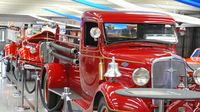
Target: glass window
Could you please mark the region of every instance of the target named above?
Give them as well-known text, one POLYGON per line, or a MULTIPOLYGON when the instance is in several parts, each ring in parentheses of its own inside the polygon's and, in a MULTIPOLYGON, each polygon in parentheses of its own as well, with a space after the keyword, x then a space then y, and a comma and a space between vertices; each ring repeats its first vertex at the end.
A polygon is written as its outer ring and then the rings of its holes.
POLYGON ((126 42, 133 41, 141 41, 158 42, 162 42, 175 43, 177 42, 177 38, 175 33, 175 29, 173 25, 161 24, 134 24, 116 23, 105 23, 104 26, 105 28, 106 42, 111 43, 121 42, 128 41, 126 42))

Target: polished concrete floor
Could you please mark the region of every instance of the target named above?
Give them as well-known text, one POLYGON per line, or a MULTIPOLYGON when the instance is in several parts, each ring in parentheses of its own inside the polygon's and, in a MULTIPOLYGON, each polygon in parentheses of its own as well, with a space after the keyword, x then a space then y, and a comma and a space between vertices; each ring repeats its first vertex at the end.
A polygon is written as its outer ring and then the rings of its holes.
MULTIPOLYGON (((25 94, 24 107, 28 107, 28 109, 27 110, 23 110, 20 108, 22 104, 21 101, 21 96, 15 93, 19 93, 18 92, 16 88, 16 85, 12 84, 12 81, 9 81, 6 77, 7 74, 8 76, 8 72, 6 75, 5 71, 5 67, 3 66, 2 68, 1 66, 5 64, 1 64, 1 61, 0 63, 0 112, 36 112, 34 111, 35 99, 35 93, 31 94, 28 94, 25 90, 25 94)), ((47 112, 43 107, 39 98, 39 107, 38 112, 47 112)), ((28 82, 30 83, 28 85, 30 89, 33 88, 33 82, 28 82)))

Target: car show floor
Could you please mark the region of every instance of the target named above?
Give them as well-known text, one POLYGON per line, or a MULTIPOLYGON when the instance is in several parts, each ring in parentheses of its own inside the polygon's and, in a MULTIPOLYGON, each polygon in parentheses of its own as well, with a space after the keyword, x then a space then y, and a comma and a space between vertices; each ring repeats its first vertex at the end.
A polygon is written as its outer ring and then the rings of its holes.
MULTIPOLYGON (((23 110, 20 108, 18 107, 21 107, 21 102, 22 100, 20 95, 15 93, 19 93, 18 92, 16 88, 16 84, 13 84, 12 81, 8 80, 9 79, 5 76, 9 74, 7 73, 6 75, 5 70, 4 64, 1 64, 1 61, 0 64, 0 112, 35 112, 34 107, 35 109, 35 92, 31 94, 28 94, 25 89, 25 94, 24 107, 26 107, 29 109, 23 110)), ((38 108, 38 112, 47 112, 42 106, 40 99, 39 97, 38 108)), ((34 84, 33 86, 34 82, 33 81, 29 81, 28 84, 29 88, 33 88, 34 84)), ((0 58, 1 60, 1 56, 0 58)))

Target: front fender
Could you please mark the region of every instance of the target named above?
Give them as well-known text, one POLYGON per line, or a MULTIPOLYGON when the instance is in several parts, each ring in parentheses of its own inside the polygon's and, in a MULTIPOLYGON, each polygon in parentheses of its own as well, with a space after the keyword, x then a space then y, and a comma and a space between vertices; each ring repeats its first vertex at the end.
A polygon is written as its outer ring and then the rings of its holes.
POLYGON ((30 52, 30 48, 22 47, 24 48, 20 48, 18 52, 19 56, 19 58, 25 60, 39 63, 41 62, 40 59, 39 54, 39 50, 36 46, 36 53, 32 54, 30 52))
POLYGON ((45 67, 46 71, 46 75, 48 75, 48 87, 51 88, 62 88, 68 86, 68 81, 67 74, 65 68, 63 64, 53 63, 49 63, 51 64, 46 64, 45 67))
POLYGON ((115 92, 116 90, 125 88, 127 88, 122 85, 122 84, 115 82, 104 82, 106 83, 102 83, 99 87, 99 91, 101 91, 109 108, 111 109, 109 110, 118 111, 125 111, 134 112, 132 111, 137 112, 151 112, 147 105, 144 101, 145 100, 143 100, 139 98, 133 98, 122 96, 115 94, 115 92))

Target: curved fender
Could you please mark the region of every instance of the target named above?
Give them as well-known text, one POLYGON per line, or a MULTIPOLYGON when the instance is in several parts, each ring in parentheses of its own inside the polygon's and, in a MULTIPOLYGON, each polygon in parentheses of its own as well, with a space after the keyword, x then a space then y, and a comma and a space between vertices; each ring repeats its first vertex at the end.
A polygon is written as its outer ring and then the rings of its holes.
POLYGON ((105 100, 107 104, 110 109, 110 110, 117 111, 127 111, 134 112, 132 111, 137 112, 151 112, 150 110, 144 101, 145 100, 143 100, 139 98, 133 98, 122 96, 115 94, 115 91, 119 89, 127 88, 128 87, 124 87, 122 84, 115 82, 104 82, 106 83, 102 83, 99 87, 99 91, 101 91, 103 93, 105 100))
POLYGON ((48 87, 51 88, 62 88, 68 86, 68 81, 67 74, 65 68, 63 64, 53 63, 49 63, 51 64, 47 64, 45 65, 47 76, 48 74, 48 87))
POLYGON ((39 53, 39 49, 40 48, 36 47, 36 53, 32 54, 30 52, 30 48, 22 47, 24 48, 20 48, 18 51, 19 57, 21 59, 37 62, 40 63, 41 61, 40 60, 39 53))

